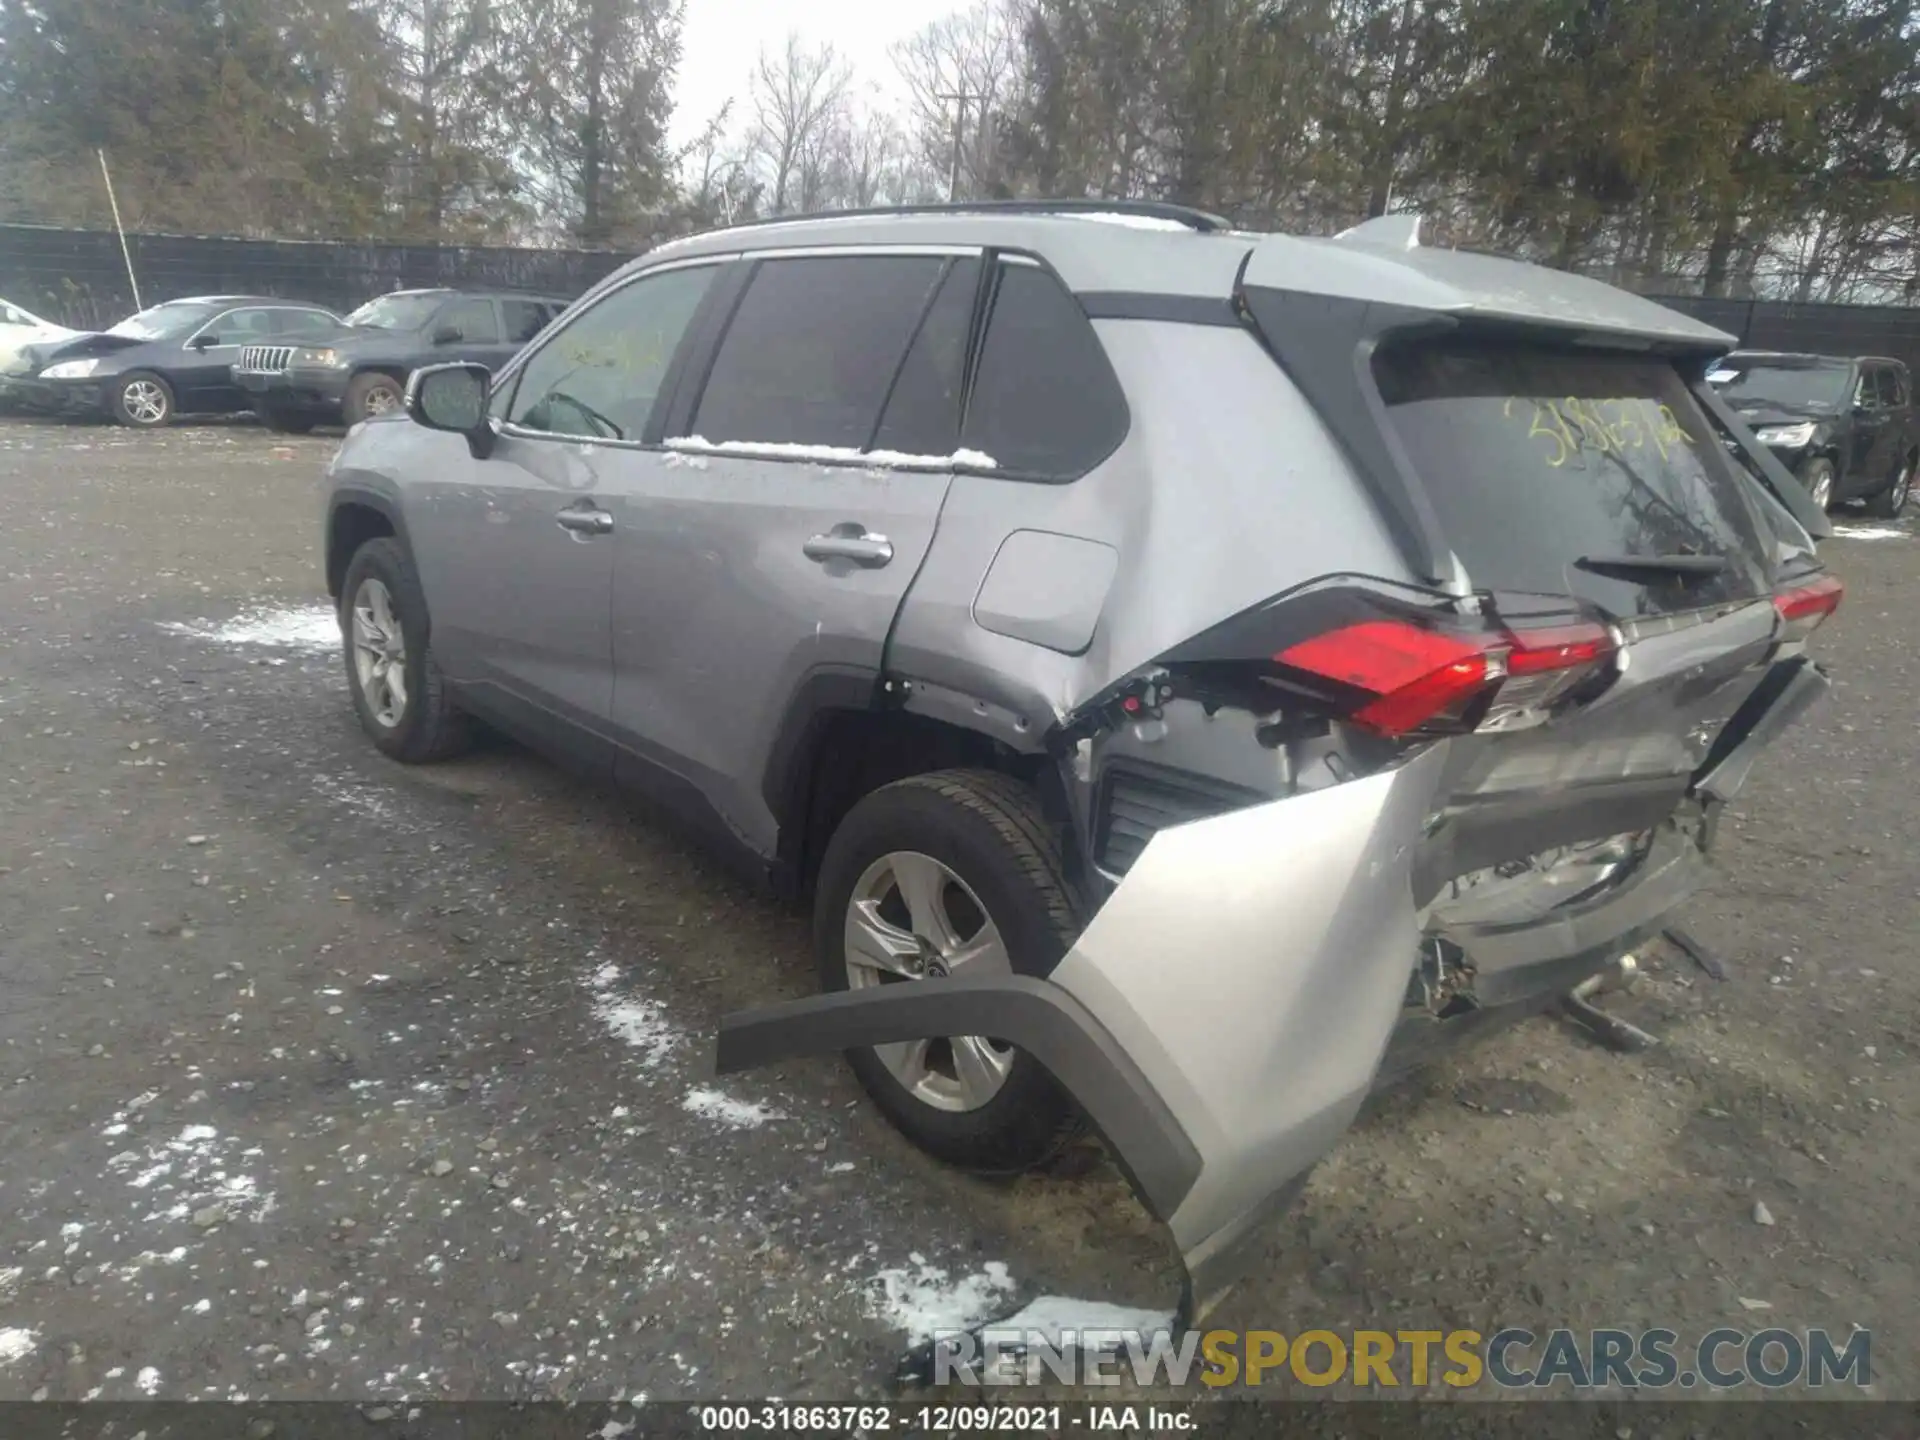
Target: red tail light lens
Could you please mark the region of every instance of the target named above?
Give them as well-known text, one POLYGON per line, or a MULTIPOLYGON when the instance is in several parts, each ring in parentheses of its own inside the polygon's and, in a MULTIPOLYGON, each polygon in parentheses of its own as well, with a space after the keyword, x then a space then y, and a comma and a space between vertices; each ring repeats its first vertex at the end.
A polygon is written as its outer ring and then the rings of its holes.
POLYGON ((1603 626, 1586 625, 1479 635, 1433 630, 1405 621, 1379 620, 1343 627, 1295 644, 1273 657, 1279 664, 1354 688, 1373 698, 1360 701, 1345 718, 1385 736, 1398 737, 1420 730, 1467 729, 1466 718, 1483 698, 1488 702, 1477 723, 1484 725, 1547 706, 1589 675, 1613 654, 1616 642, 1603 626))
POLYGON ((1845 587, 1837 577, 1823 575, 1813 581, 1776 594, 1774 604, 1781 618, 1787 638, 1804 638, 1836 611, 1843 597, 1845 587))

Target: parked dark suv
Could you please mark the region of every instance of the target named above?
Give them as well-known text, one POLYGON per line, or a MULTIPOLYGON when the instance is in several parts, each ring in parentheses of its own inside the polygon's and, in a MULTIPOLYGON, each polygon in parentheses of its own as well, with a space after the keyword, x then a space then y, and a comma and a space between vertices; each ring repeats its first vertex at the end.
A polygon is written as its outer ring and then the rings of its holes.
POLYGON ((248 395, 255 411, 275 430, 302 434, 325 422, 355 423, 398 407, 408 376, 421 365, 463 361, 500 367, 565 309, 568 301, 551 296, 475 290, 430 289, 394 291, 357 308, 334 335, 305 345, 265 344, 246 347, 232 366, 234 382, 248 395))
POLYGON ((1916 415, 1909 369, 1897 359, 1870 356, 1853 358, 1740 350, 1723 358, 1708 379, 1768 448, 1799 477, 1813 499, 1824 508, 1844 500, 1863 499, 1870 513, 1890 519, 1904 510, 1920 450, 1920 416, 1916 415))

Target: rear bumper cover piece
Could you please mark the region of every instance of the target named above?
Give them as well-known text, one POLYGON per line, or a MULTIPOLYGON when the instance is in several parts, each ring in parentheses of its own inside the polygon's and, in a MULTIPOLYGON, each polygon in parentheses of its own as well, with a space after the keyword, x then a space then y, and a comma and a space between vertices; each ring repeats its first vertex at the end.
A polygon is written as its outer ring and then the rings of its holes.
POLYGON ((1162 831, 1051 975, 902 985, 807 999, 723 1019, 716 1066, 722 1072, 858 1046, 953 1034, 990 1034, 1028 1049, 1079 1099, 1151 1210, 1168 1225, 1188 1272, 1187 1318, 1198 1319, 1237 1277, 1259 1222, 1278 1211, 1350 1124, 1364 1098, 1400 1009, 1418 937, 1408 871, 1441 771, 1437 751, 1393 771, 1162 831))
MULTIPOLYGON (((1196 1323, 1257 1258, 1266 1222, 1281 1214, 1359 1112, 1406 1012, 1407 987, 1424 933, 1413 880, 1448 842, 1437 823, 1448 748, 1438 744, 1396 769, 1158 831, 1051 975, 937 980, 821 996, 727 1016, 720 1026, 716 1068, 722 1073, 855 1047, 958 1034, 992 1034, 1031 1052, 1079 1100, 1149 1209, 1168 1226, 1187 1271, 1181 1318, 1196 1323)), ((1447 933, 1473 962, 1481 1005, 1513 1003, 1573 985, 1652 933, 1699 882, 1705 867, 1695 819, 1736 792, 1760 752, 1826 689, 1820 670, 1799 657, 1775 664, 1734 718, 1693 781, 1694 800, 1664 823, 1632 871, 1600 893, 1523 924, 1462 926, 1447 933)))

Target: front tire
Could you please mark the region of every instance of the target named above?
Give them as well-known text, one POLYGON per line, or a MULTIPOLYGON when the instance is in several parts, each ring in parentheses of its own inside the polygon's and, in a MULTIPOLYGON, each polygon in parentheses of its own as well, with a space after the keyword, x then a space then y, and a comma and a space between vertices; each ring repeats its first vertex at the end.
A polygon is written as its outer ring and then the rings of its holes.
MULTIPOLYGON (((882 787, 860 800, 836 829, 823 858, 816 894, 814 929, 816 957, 823 988, 834 991, 891 983, 935 983, 946 973, 1047 974, 1075 940, 1081 925, 1056 841, 1031 789, 994 771, 950 770, 916 776, 882 787)), ((1075 1138, 1083 1124, 1077 1105, 1032 1056, 987 1037, 956 1037, 849 1050, 846 1061, 883 1114, 913 1142, 938 1159, 971 1171, 1005 1174, 1029 1169, 1050 1159, 1075 1138)))
POLYGON ((350 560, 342 587, 340 616, 349 689, 363 728, 382 752, 405 763, 420 764, 450 758, 469 746, 466 718, 456 708, 429 646, 427 609, 410 554, 395 538, 383 537, 365 542, 350 560))
POLYGON ((1902 457, 1887 487, 1865 500, 1865 507, 1869 515, 1884 519, 1899 518, 1909 500, 1916 456, 1909 454, 1902 457))
POLYGON ((376 372, 365 372, 353 377, 346 389, 343 402, 343 415, 348 426, 397 410, 403 402, 403 385, 391 376, 376 372))
POLYGON ((115 420, 122 425, 139 429, 154 429, 166 426, 175 415, 175 397, 171 387, 160 375, 147 371, 133 371, 114 379, 110 405, 115 420))

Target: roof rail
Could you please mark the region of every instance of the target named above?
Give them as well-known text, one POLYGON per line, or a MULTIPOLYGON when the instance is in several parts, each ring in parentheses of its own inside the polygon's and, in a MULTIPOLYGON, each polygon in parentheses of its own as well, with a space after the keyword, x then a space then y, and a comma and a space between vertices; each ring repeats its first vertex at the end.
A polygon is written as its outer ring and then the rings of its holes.
POLYGON ((769 217, 739 222, 721 228, 730 230, 818 220, 940 214, 1089 215, 1115 214, 1168 220, 1181 223, 1202 234, 1232 230, 1232 223, 1224 217, 1186 205, 1148 200, 1080 199, 1044 199, 986 200, 871 207, 769 217))

